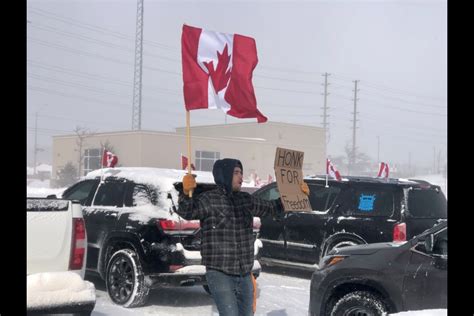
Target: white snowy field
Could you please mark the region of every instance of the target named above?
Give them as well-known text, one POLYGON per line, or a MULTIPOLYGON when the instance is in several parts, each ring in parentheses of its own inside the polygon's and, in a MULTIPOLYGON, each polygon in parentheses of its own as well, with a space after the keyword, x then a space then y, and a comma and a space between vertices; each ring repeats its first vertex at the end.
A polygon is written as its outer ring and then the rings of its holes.
MULTIPOLYGON (((85 278, 95 284, 97 301, 91 316, 102 316, 106 315, 121 316, 140 316, 151 315, 174 316, 193 316, 197 315, 208 316, 218 316, 217 309, 211 297, 200 286, 177 288, 158 289, 151 291, 150 298, 145 306, 131 309, 123 308, 113 303, 108 296, 104 282, 98 278, 89 276, 85 278)), ((299 277, 280 274, 262 272, 257 280, 258 286, 258 295, 256 316, 303 316, 308 315, 310 282, 308 277, 299 277)), ((447 316, 447 309, 414 311, 390 314, 400 316, 447 316)))

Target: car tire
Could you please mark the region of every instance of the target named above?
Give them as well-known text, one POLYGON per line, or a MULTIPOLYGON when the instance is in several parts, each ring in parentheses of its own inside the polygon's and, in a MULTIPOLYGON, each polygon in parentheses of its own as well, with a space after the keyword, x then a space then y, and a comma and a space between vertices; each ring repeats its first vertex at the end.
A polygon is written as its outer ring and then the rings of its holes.
POLYGON ((128 249, 123 249, 114 253, 109 260, 107 265, 105 282, 109 296, 114 303, 126 307, 137 307, 145 304, 150 290, 145 282, 145 278, 139 258, 135 251, 128 249))
POLYGON ((330 316, 354 316, 358 315, 377 316, 387 315, 388 311, 387 307, 383 300, 377 295, 373 293, 366 291, 356 291, 347 294, 338 300, 334 305, 331 311, 330 316))

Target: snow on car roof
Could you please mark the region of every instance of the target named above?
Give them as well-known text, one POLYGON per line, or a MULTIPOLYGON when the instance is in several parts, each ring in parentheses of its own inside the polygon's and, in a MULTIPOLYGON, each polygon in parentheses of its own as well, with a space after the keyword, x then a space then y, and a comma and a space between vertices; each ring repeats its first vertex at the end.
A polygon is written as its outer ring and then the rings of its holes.
MULTIPOLYGON (((83 179, 95 179, 102 176, 105 179, 112 177, 127 179, 136 183, 149 185, 157 190, 158 196, 157 205, 153 205, 148 202, 138 202, 137 206, 133 207, 125 207, 121 208, 121 212, 126 212, 131 213, 129 219, 138 221, 144 223, 148 222, 151 218, 166 218, 178 220, 179 216, 169 211, 172 207, 173 203, 168 197, 167 193, 170 193, 175 205, 178 200, 178 193, 174 187, 174 183, 181 182, 183 177, 188 172, 184 170, 158 168, 136 167, 120 167, 118 168, 107 168, 95 170, 87 174, 83 179)), ((196 176, 196 183, 214 184, 213 176, 211 172, 199 171, 192 171, 196 176)), ((133 197, 136 199, 140 197, 133 197)))
MULTIPOLYGON (((186 170, 169 169, 159 168, 135 167, 121 167, 117 168, 107 168, 95 170, 88 173, 85 177, 85 179, 92 179, 103 176, 104 178, 113 177, 124 178, 138 183, 149 184, 158 187, 164 191, 169 191, 173 189, 173 184, 176 182, 181 182, 183 177, 187 172, 186 170)), ((193 171, 193 174, 197 175, 196 180, 197 183, 214 183, 212 172, 200 171, 193 171)))

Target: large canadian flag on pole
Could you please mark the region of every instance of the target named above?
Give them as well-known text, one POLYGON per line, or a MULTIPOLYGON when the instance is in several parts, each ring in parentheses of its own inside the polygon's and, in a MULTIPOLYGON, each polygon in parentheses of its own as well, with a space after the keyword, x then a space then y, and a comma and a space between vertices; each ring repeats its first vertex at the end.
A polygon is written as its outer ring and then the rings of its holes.
POLYGON ((267 122, 267 118, 257 109, 257 102, 252 83, 252 73, 258 62, 255 39, 237 34, 228 34, 210 31, 199 28, 183 25, 182 34, 182 59, 185 107, 187 111, 198 109, 221 109, 229 115, 239 118, 256 118, 259 123, 267 122))

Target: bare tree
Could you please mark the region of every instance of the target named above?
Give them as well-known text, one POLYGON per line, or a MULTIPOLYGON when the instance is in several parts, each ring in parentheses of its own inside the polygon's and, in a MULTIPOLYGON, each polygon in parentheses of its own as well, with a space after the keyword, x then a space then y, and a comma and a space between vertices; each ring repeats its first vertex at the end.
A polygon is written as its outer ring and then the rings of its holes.
POLYGON ((85 139, 90 136, 91 132, 88 128, 84 127, 76 126, 75 130, 74 128, 74 133, 75 133, 77 137, 76 142, 76 147, 77 145, 76 151, 78 151, 78 166, 77 170, 78 174, 78 178, 81 177, 83 168, 84 154, 84 149, 83 151, 85 139))

